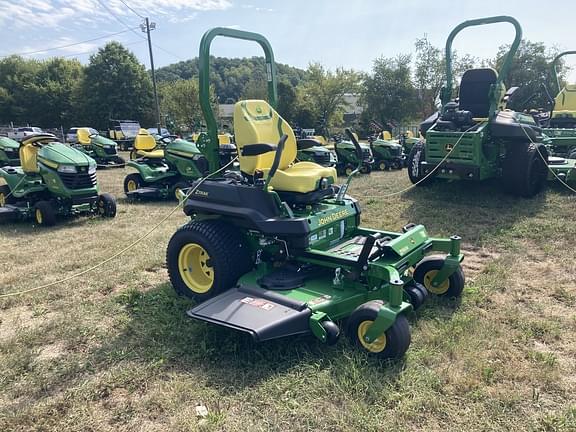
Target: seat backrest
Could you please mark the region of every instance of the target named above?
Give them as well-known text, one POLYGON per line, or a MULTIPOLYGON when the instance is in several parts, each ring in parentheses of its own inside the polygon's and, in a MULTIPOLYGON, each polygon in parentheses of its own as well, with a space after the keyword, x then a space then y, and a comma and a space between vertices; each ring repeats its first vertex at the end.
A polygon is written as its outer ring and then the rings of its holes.
POLYGON ((27 144, 21 146, 19 150, 20 157, 20 161, 22 169, 25 173, 38 173, 39 169, 37 161, 37 156, 39 147, 31 144, 27 144))
POLYGON ((490 102, 489 95, 491 86, 496 83, 498 76, 496 71, 491 68, 468 69, 463 75, 460 83, 459 94, 459 109, 462 110, 470 111, 475 118, 484 118, 489 116, 490 102))
POLYGON ((219 134, 218 137, 220 146, 221 145, 226 144, 230 144, 231 142, 230 135, 228 134, 219 134))
POLYGON ((256 156, 242 156, 242 147, 254 144, 266 144, 277 145, 283 133, 288 135, 278 169, 285 169, 294 162, 297 152, 297 146, 294 132, 290 126, 265 100, 247 100, 236 102, 234 110, 234 135, 239 154, 240 170, 251 176, 256 170, 269 169, 272 165, 276 152, 270 152, 256 156))
POLYGON ((385 130, 386 131, 382 131, 382 139, 385 140, 392 140, 392 136, 390 132, 385 130))
POLYGON ((90 132, 88 128, 80 128, 78 129, 77 130, 77 137, 78 143, 82 144, 83 145, 87 145, 91 143, 90 134, 90 132))
POLYGON ((136 137, 134 143, 134 148, 138 150, 148 151, 153 150, 156 146, 156 141, 153 136, 146 132, 147 133, 139 133, 136 137))
POLYGON ((408 130, 410 131, 406 131, 405 133, 405 137, 408 138, 413 138, 414 135, 413 135, 412 131, 408 130))
POLYGON ((554 111, 576 111, 576 84, 567 84, 558 94, 555 99, 554 111))

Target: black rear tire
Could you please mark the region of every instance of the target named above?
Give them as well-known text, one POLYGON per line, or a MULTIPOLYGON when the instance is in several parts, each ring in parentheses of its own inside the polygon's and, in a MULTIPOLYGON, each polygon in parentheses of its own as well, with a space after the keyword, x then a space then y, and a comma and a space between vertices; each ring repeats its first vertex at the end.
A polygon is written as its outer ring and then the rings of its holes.
POLYGON ((418 283, 413 283, 406 286, 404 289, 409 298, 414 310, 418 310, 424 303, 428 296, 428 292, 424 286, 418 283))
POLYGON ((41 226, 52 226, 56 223, 57 219, 57 213, 54 207, 51 202, 47 201, 38 201, 34 207, 34 215, 36 223, 41 226))
POLYGON ((547 182, 548 170, 548 153, 544 145, 531 143, 514 143, 508 145, 502 168, 503 184, 505 188, 509 193, 526 198, 533 197, 543 190, 547 182))
POLYGON ((572 149, 569 154, 568 157, 568 159, 576 159, 576 149, 572 149))
POLYGON ((426 176, 422 171, 421 162, 426 160, 425 145, 423 142, 417 142, 412 148, 407 159, 407 169, 409 178, 411 182, 415 185, 422 186, 430 184, 434 179, 434 174, 426 176))
POLYGON ((102 193, 104 194, 99 195, 97 202, 97 210, 99 215, 106 218, 115 218, 117 211, 116 200, 111 194, 107 193, 102 193))
POLYGON ((223 292, 235 285, 239 277, 251 269, 252 265, 252 258, 249 250, 244 241, 243 236, 237 228, 216 220, 190 222, 179 228, 170 239, 167 249, 167 265, 169 277, 173 287, 177 293, 199 301, 203 301, 223 292), (194 253, 186 252, 195 249, 199 256, 194 269, 194 253))

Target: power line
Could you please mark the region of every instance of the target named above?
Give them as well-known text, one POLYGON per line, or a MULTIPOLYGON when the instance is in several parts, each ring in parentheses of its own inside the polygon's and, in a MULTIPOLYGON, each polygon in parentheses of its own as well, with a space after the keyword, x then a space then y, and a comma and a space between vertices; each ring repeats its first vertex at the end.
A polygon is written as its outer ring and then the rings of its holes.
MULTIPOLYGON (((81 55, 94 53, 98 51, 97 49, 95 50, 87 51, 83 52, 75 53, 59 56, 58 57, 68 58, 69 57, 73 57, 81 55)), ((141 44, 145 42, 146 41, 140 40, 136 41, 134 41, 126 43, 122 43, 123 46, 131 46, 137 44, 141 44)))
POLYGON ((121 3, 125 5, 128 9, 141 18, 144 19, 145 17, 143 16, 131 7, 123 0, 119 0, 121 3))
POLYGON ((120 23, 130 31, 139 37, 143 39, 147 39, 145 37, 138 33, 133 28, 128 25, 113 12, 102 0, 97 0, 98 3, 111 15, 120 23))
POLYGON ((25 55, 36 54, 45 52, 50 51, 57 50, 74 46, 103 39, 125 33, 129 31, 133 31, 133 29, 129 29, 94 38, 65 45, 34 51, 25 52, 6 55, 0 56, 0 58, 4 58, 13 55, 21 56, 25 55))

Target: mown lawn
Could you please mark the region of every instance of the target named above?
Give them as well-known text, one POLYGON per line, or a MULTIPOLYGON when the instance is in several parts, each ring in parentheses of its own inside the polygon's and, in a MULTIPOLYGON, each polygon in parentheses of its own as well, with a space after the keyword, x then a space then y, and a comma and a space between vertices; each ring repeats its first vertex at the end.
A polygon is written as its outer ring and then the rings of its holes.
MULTIPOLYGON (((405 358, 396 362, 376 361, 357 351, 343 338, 336 346, 326 347, 309 336, 255 345, 245 336, 188 319, 185 312, 192 302, 174 295, 165 270, 165 249, 172 232, 187 219, 179 210, 141 244, 99 270, 51 288, 18 297, 0 299, 0 431, 188 431, 318 430, 322 431, 419 430, 443 431, 482 430, 576 430, 576 196, 555 186, 533 200, 517 199, 497 192, 498 184, 438 184, 387 198, 378 198, 409 186, 405 171, 377 173, 354 182, 352 191, 363 203, 363 225, 397 230, 408 222, 424 223, 432 236, 461 235, 465 241, 467 286, 462 301, 432 301, 411 317, 412 345, 405 358), (209 414, 204 419, 196 416, 196 405, 205 405, 209 414)), ((105 259, 141 235, 174 207, 174 203, 128 203, 123 199, 122 180, 128 170, 99 171, 102 188, 120 198, 117 219, 82 218, 63 222, 51 229, 40 229, 27 222, 0 226, 0 294, 22 290, 61 279, 105 259)))

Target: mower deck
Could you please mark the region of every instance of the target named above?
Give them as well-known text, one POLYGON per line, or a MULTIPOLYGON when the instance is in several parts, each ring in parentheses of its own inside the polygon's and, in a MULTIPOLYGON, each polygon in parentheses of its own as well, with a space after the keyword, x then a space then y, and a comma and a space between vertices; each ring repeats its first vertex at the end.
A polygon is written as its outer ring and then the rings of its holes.
POLYGON ((572 159, 567 159, 559 157, 549 157, 549 167, 556 175, 549 171, 548 178, 549 181, 556 181, 557 177, 564 182, 569 183, 576 183, 576 160, 572 159))
POLYGON ((5 206, 1 207, 0 208, 0 221, 13 221, 17 219, 21 214, 22 213, 22 209, 14 205, 10 204, 6 204, 5 206))
POLYGON ((126 192, 126 196, 131 199, 158 199, 165 198, 167 194, 165 193, 163 189, 155 187, 141 187, 133 191, 126 192))

